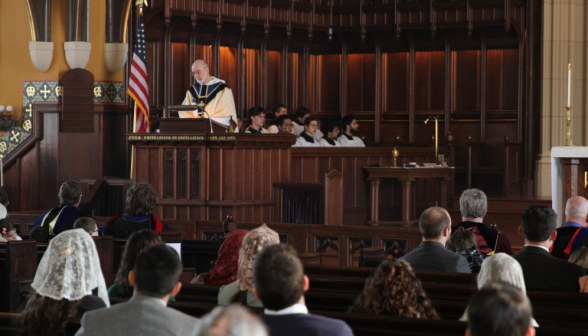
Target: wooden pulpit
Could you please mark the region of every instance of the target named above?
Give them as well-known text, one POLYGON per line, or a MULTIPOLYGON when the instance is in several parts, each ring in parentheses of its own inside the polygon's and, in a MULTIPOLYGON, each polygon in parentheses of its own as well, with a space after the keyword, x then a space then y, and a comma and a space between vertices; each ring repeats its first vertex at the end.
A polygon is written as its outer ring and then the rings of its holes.
POLYGON ((160 120, 160 133, 135 133, 126 135, 127 140, 134 146, 132 183, 147 183, 152 185, 157 194, 157 206, 153 213, 158 217, 166 219, 205 220, 223 220, 229 215, 251 222, 273 221, 274 215, 275 198, 272 184, 289 182, 290 147, 296 140, 293 134, 250 134, 228 133, 226 127, 213 121, 213 133, 210 132, 210 120, 202 118, 184 119, 168 118, 160 120))

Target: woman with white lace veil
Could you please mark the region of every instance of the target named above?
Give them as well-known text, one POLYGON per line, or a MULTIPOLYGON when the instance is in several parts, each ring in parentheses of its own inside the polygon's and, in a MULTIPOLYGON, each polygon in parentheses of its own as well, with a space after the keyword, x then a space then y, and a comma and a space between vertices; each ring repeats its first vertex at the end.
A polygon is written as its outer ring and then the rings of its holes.
POLYGON ((48 330, 52 330, 51 335, 65 335, 67 322, 71 318, 81 318, 85 311, 110 306, 107 293, 104 277, 102 273, 98 254, 93 240, 89 234, 82 229, 75 229, 65 231, 54 238, 50 243, 39 264, 32 286, 37 291, 29 300, 25 309, 16 321, 22 328, 21 335, 46 335, 48 330))
MULTIPOLYGON (((477 278, 477 284, 478 290, 483 288, 493 283, 500 282, 507 283, 518 288, 526 295, 526 288, 522 269, 519 263, 512 257, 505 253, 498 253, 486 258, 482 264, 480 271, 477 278)), ((463 315, 459 320, 462 321, 468 321, 468 310, 467 307, 463 315)), ((531 318, 531 325, 534 327, 539 327, 534 318, 531 318)))

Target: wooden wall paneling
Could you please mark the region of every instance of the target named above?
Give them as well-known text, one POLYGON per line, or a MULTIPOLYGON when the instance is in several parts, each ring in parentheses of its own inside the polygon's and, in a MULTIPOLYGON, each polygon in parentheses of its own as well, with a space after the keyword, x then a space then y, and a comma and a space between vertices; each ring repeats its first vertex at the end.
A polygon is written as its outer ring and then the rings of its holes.
POLYGON ((346 38, 340 38, 341 48, 340 74, 339 97, 339 109, 342 117, 347 115, 349 109, 353 111, 355 106, 350 108, 349 104, 357 103, 357 86, 355 86, 356 90, 352 96, 351 101, 347 99, 350 93, 349 90, 348 80, 351 79, 353 83, 353 79, 357 74, 361 75, 361 72, 357 71, 357 59, 360 55, 351 55, 351 61, 347 51, 348 44, 346 38), (348 66, 351 64, 355 71, 349 71, 348 66))
MULTIPOLYGON (((56 206, 56 196, 60 186, 59 165, 59 133, 57 132, 59 123, 59 115, 56 113, 42 113, 37 116, 43 119, 41 127, 43 127, 43 140, 39 142, 39 150, 40 152, 38 166, 44 168, 39 170, 39 195, 46 195, 46 197, 40 197, 39 202, 39 209, 49 209, 56 206), (55 194, 55 198, 50 196, 55 194)), ((11 200, 11 208, 22 210, 20 207, 16 207, 11 200)), ((5 184, 7 180, 6 174, 4 177, 5 184)))
POLYGON ((245 68, 245 62, 244 43, 246 35, 246 27, 242 26, 241 29, 241 33, 239 37, 237 49, 237 55, 238 87, 237 95, 236 99, 237 103, 237 117, 244 119, 246 111, 245 98, 246 91, 245 88, 246 83, 245 76, 246 71, 245 68))
POLYGON ((335 83, 341 82, 341 55, 321 55, 316 58, 318 58, 318 66, 317 73, 320 74, 316 89, 318 102, 314 104, 319 108, 314 112, 333 112, 340 113, 341 106, 340 103, 341 88, 332 84, 335 83))
MULTIPOLYGON (((21 158, 16 158, 11 165, 3 166, 3 187, 7 193, 10 204, 9 204, 7 209, 10 211, 19 210, 32 210, 25 207, 27 195, 22 187, 22 169, 21 158)), ((52 197, 53 203, 54 205, 56 197, 52 197)))
POLYGON ((185 66, 190 63, 188 56, 188 45, 184 43, 171 43, 171 57, 172 63, 171 67, 172 75, 170 105, 180 105, 185 97, 187 89, 191 86, 193 81, 191 75, 191 69, 189 72, 187 68, 192 66, 185 66))
POLYGON ((164 83, 163 88, 164 92, 163 103, 164 111, 163 113, 164 117, 169 118, 170 116, 170 112, 168 108, 170 105, 172 92, 171 91, 172 73, 171 69, 172 65, 171 60, 171 35, 173 26, 170 22, 170 19, 166 18, 165 25, 165 30, 163 46, 163 51, 164 83))
POLYGON ((409 53, 408 80, 407 98, 408 104, 407 103, 409 118, 409 143, 414 143, 414 139, 415 111, 415 50, 415 41, 413 36, 409 35, 410 52, 409 53))
MULTIPOLYGON (((223 32, 223 28, 222 23, 217 23, 217 29, 214 41, 213 48, 213 69, 211 69, 211 75, 218 77, 220 76, 220 54, 221 40, 223 32)), ((219 8, 219 17, 221 12, 219 8)))
POLYGON ((266 108, 268 107, 268 53, 267 47, 269 36, 269 30, 265 28, 265 33, 263 37, 261 42, 261 46, 259 51, 260 59, 260 79, 259 84, 260 98, 260 102, 259 106, 266 108))
POLYGON ((381 132, 380 125, 382 117, 383 107, 384 105, 382 97, 383 97, 382 93, 384 92, 383 81, 384 74, 383 69, 383 64, 381 48, 381 42, 378 35, 373 39, 375 39, 375 47, 376 45, 375 54, 375 87, 374 100, 375 108, 374 141, 376 143, 380 143, 380 136, 381 132))
POLYGON ((282 95, 283 79, 282 81, 283 74, 282 70, 283 68, 283 63, 281 59, 281 53, 277 51, 267 51, 267 77, 266 81, 267 83, 266 88, 267 92, 266 96, 267 102, 265 107, 268 114, 273 115, 272 108, 278 104, 284 104, 284 99, 285 95, 282 95))
POLYGON ((417 113, 430 111, 430 65, 430 52, 415 52, 414 77, 414 108, 417 113))
POLYGON ((59 155, 60 165, 60 181, 64 181, 72 179, 78 180, 84 178, 101 178, 101 165, 100 163, 102 154, 88 149, 100 149, 100 144, 98 135, 100 131, 99 114, 94 114, 94 129, 93 133, 60 133, 59 147, 60 157, 59 155))
POLYGON ((474 114, 477 120, 479 117, 479 84, 480 82, 478 78, 479 70, 478 64, 479 54, 478 50, 461 50, 459 51, 452 51, 453 55, 452 59, 453 63, 452 67, 455 78, 453 92, 453 99, 455 103, 454 113, 459 111, 474 114))
POLYGON ((362 54, 362 60, 361 75, 362 73, 361 86, 362 91, 361 98, 361 112, 367 112, 371 115, 373 112, 375 115, 376 105, 375 97, 376 87, 376 57, 375 53, 370 53, 368 54, 362 54))
POLYGON ((239 90, 238 72, 237 49, 232 47, 220 47, 220 78, 224 80, 234 93, 234 96, 238 94, 239 90))
POLYGON ((301 71, 299 71, 300 67, 301 59, 300 54, 296 53, 292 53, 288 52, 288 73, 287 77, 288 81, 288 92, 287 99, 285 103, 289 111, 295 111, 300 104, 302 92, 299 89, 300 77, 302 77, 301 71))
POLYGON ((480 104, 480 136, 481 142, 485 143, 486 137, 486 85, 487 83, 486 78, 487 68, 486 64, 487 58, 487 38, 482 34, 482 42, 480 54, 480 104))
POLYGON ((395 112, 400 112, 407 115, 408 111, 408 79, 409 53, 402 53, 387 53, 384 55, 385 73, 385 100, 384 113, 395 112))
POLYGON ((496 49, 492 50, 487 50, 487 56, 485 76, 487 83, 485 92, 486 96, 486 107, 488 111, 501 111, 501 95, 504 91, 502 89, 502 84, 501 57, 502 50, 496 49))
POLYGON ((227 201, 236 201, 235 192, 235 186, 238 182, 238 179, 236 179, 236 171, 237 167, 234 163, 236 149, 232 148, 228 148, 222 149, 221 147, 220 159, 222 163, 221 167, 222 167, 221 175, 222 175, 221 183, 219 187, 220 191, 221 191, 220 200, 227 201), (232 163, 234 164, 227 164, 232 163))
POLYGON ((310 81, 312 77, 310 75, 310 55, 309 50, 312 37, 310 35, 309 38, 305 43, 302 55, 302 61, 301 59, 302 67, 302 71, 301 76, 302 74, 301 86, 300 90, 302 94, 302 103, 301 101, 302 106, 307 106, 310 110, 309 88, 305 88, 306 85, 310 86, 310 81))
MULTIPOLYGON (((287 36, 284 40, 282 48, 280 52, 281 68, 281 84, 280 82, 281 90, 281 102, 292 110, 293 104, 289 104, 289 88, 293 89, 295 86, 289 86, 289 56, 288 49, 291 33, 291 32, 288 28, 287 36)), ((288 13, 288 19, 292 18, 291 17, 289 11, 288 13)))
MULTIPOLYGON (((430 69, 429 78, 430 83, 428 91, 429 97, 429 109, 439 114, 444 115, 445 94, 443 90, 438 89, 445 86, 445 51, 433 51, 429 53, 429 65, 430 69)), ((441 119, 445 119, 442 115, 441 119)), ((444 134, 446 132, 439 131, 444 134)))
POLYGON ((453 82, 454 78, 452 75, 452 55, 451 46, 449 40, 445 37, 444 63, 444 117, 445 123, 444 134, 446 135, 450 132, 451 114, 453 110, 452 101, 452 93, 451 89, 454 87, 453 82))

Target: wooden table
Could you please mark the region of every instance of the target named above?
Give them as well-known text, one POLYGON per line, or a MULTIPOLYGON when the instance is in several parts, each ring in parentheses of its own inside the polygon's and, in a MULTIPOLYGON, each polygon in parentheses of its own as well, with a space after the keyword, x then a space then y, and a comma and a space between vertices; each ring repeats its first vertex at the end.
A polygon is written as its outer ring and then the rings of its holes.
POLYGON ((412 182, 419 178, 437 178, 440 187, 439 206, 447 209, 447 204, 448 196, 447 187, 453 175, 454 167, 422 167, 410 168, 387 166, 376 167, 370 166, 366 166, 362 168, 367 172, 368 176, 367 180, 371 182, 371 218, 367 225, 375 226, 382 225, 397 225, 410 226, 414 224, 415 220, 411 218, 411 200, 412 182), (389 222, 379 221, 379 192, 380 178, 392 178, 397 179, 401 182, 403 187, 402 206, 402 222, 389 222))

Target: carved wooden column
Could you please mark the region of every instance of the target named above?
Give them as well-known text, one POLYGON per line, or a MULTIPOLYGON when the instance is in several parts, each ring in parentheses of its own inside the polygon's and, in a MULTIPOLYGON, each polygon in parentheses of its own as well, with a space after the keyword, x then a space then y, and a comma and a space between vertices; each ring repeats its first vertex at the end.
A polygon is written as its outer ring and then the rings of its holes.
POLYGON ((447 209, 448 201, 448 184, 451 181, 445 178, 440 178, 442 179, 439 179, 440 192, 439 201, 439 206, 445 209, 447 209))
POLYGON ((399 179, 400 182, 402 182, 403 192, 402 216, 402 221, 404 225, 410 225, 411 201, 411 193, 412 183, 416 179, 399 179))
POLYGON ((368 223, 368 225, 376 226, 378 225, 379 217, 378 211, 379 207, 379 196, 380 178, 368 178, 371 184, 371 213, 370 217, 371 219, 368 223))

